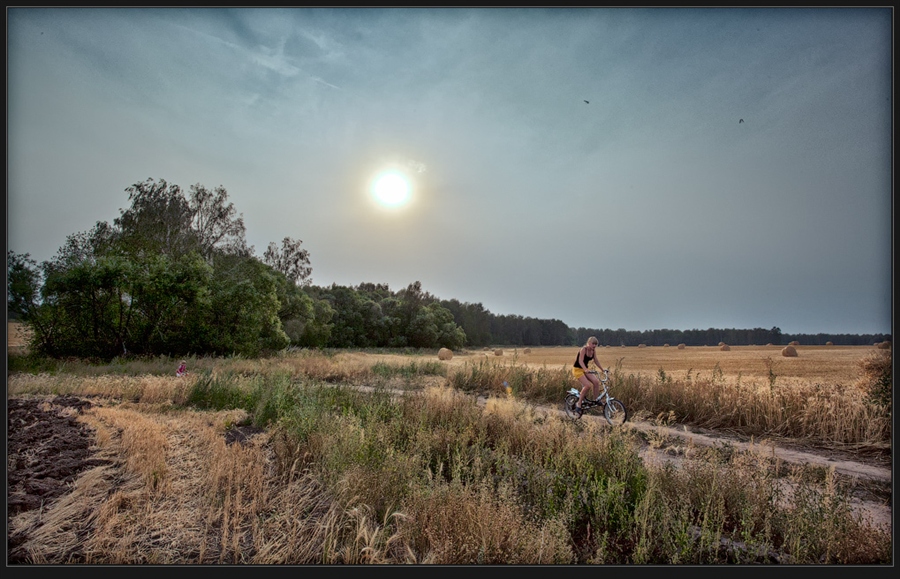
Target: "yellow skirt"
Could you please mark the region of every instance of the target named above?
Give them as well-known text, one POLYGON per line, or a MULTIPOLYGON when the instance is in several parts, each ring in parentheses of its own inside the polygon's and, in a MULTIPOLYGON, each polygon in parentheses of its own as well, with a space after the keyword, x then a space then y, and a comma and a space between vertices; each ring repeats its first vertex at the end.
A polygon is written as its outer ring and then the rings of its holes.
POLYGON ((573 366, 572 371, 573 374, 576 379, 580 379, 580 377, 584 376, 585 373, 583 369, 579 367, 574 367, 573 366))

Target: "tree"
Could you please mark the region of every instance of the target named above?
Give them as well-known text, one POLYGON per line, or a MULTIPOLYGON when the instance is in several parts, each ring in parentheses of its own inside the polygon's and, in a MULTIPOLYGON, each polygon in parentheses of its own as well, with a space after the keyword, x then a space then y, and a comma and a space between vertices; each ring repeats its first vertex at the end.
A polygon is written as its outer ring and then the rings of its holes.
POLYGON ((271 269, 254 257, 235 255, 221 255, 217 260, 210 285, 210 316, 207 323, 210 351, 221 354, 241 353, 252 357, 266 352, 281 350, 291 342, 284 331, 278 314, 281 307, 277 294, 278 281, 271 269))
POLYGON ((190 187, 189 205, 191 220, 191 226, 196 236, 202 255, 209 260, 216 249, 228 253, 246 255, 250 253, 245 240, 245 229, 242 214, 238 215, 232 203, 227 202, 228 196, 227 191, 221 185, 210 191, 198 183, 190 187))
POLYGON ((120 216, 114 220, 115 234, 118 248, 131 255, 138 257, 162 254, 172 257, 183 255, 199 248, 198 236, 191 229, 192 215, 190 205, 177 185, 170 185, 164 180, 156 181, 149 179, 143 182, 135 184, 126 189, 131 205, 127 210, 120 210, 120 216))
POLYGON ((28 253, 18 254, 10 250, 7 255, 8 265, 7 283, 8 287, 8 311, 17 314, 23 321, 27 321, 35 311, 39 304, 40 300, 41 273, 36 263, 28 253))
POLYGON ((310 266, 309 254, 307 250, 301 248, 302 241, 284 237, 280 250, 274 242, 270 242, 263 256, 263 262, 284 275, 294 284, 302 286, 309 285, 309 278, 312 270, 310 266))

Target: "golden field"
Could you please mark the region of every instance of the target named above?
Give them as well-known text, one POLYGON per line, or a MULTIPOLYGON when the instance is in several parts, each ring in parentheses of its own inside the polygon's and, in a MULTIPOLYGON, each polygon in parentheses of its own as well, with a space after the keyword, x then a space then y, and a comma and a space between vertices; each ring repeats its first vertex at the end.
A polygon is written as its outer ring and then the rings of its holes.
MULTIPOLYGON (((798 357, 784 357, 781 353, 783 346, 730 346, 730 350, 724 352, 717 346, 688 346, 680 350, 676 346, 618 347, 609 346, 597 348, 597 357, 605 369, 607 365, 625 375, 658 375, 660 369, 674 379, 685 378, 689 371, 692 378, 707 377, 719 372, 724 380, 768 381, 773 373, 781 385, 801 382, 826 385, 851 384, 859 378, 859 362, 878 348, 874 346, 803 346, 796 346, 798 357)), ((441 362, 451 367, 485 361, 495 364, 554 369, 571 367, 579 347, 492 347, 488 349, 466 349, 454 352, 452 359, 441 362), (503 351, 501 356, 496 355, 495 351, 503 351)), ((27 332, 19 322, 8 322, 8 353, 21 353, 26 349, 27 332)), ((355 353, 367 362, 409 363, 410 355, 378 353, 355 353)), ((439 360, 436 352, 433 360, 439 360)))
MULTIPOLYGON (((878 349, 874 346, 796 346, 798 357, 784 357, 781 353, 783 346, 731 346, 730 351, 722 351, 716 346, 688 346, 680 350, 676 347, 601 347, 597 349, 597 358, 604 367, 609 366, 623 374, 657 375, 660 369, 675 379, 684 378, 689 371, 692 377, 709 377, 712 373, 720 371, 723 378, 730 381, 739 378, 746 381, 769 380, 769 368, 782 385, 798 382, 826 384, 851 384, 859 378, 859 361, 878 349)), ((518 364, 537 368, 544 366, 550 369, 572 366, 578 347, 533 347, 525 354, 526 348, 504 348, 502 356, 495 356, 493 347, 490 351, 467 351, 455 354, 450 363, 454 365, 485 359, 493 363, 518 364)))

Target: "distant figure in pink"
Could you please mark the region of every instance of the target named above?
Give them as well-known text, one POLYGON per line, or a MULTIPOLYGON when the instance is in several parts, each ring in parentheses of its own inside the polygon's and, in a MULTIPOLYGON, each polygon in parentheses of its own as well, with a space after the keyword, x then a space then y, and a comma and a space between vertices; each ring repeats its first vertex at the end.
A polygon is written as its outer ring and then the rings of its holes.
POLYGON ((176 371, 176 376, 179 377, 184 376, 186 373, 186 363, 183 359, 176 371))

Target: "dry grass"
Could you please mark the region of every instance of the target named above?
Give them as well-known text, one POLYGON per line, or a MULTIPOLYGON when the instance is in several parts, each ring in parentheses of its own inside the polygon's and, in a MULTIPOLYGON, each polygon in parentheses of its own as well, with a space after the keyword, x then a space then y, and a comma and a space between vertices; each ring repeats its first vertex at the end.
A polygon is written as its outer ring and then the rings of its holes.
MULTIPOLYGON (((597 423, 577 428, 514 396, 491 397, 482 407, 454 387, 424 387, 404 398, 397 408, 341 390, 326 404, 294 400, 288 407, 298 414, 245 444, 226 445, 223 435, 229 426, 248 419, 246 410, 200 411, 177 407, 194 378, 178 379, 173 375, 132 377, 11 374, 8 391, 39 393, 43 387, 72 394, 96 393, 111 400, 86 410, 82 419, 96 429, 98 450, 114 459, 113 464, 84 473, 70 495, 38 513, 25 513, 12 521, 11 529, 30 531, 27 547, 35 563, 148 564, 563 564, 568 563, 723 562, 716 553, 672 543, 691 524, 716 544, 727 520, 733 537, 738 535, 737 525, 758 540, 766 524, 776 524, 771 474, 766 465, 725 464, 720 458, 679 471, 642 465, 629 429, 614 430, 597 423), (307 431, 312 408, 326 418, 307 431), (290 423, 304 433, 292 437, 290 423), (640 498, 632 512, 624 506, 640 498)), ((800 387, 781 389, 774 398, 765 377, 796 361, 757 357, 764 348, 745 359, 739 346, 724 357, 717 348, 676 350, 640 349, 649 378, 638 378, 635 347, 617 362, 624 392, 635 405, 651 405, 662 395, 690 410, 691 403, 713 405, 712 416, 738 410, 746 423, 781 416, 812 431, 828 423, 841 422, 844 429, 871 429, 871 419, 848 420, 848 407, 856 405, 863 390, 836 397, 797 376, 800 387), (731 383, 720 370, 733 358, 742 360, 731 383), (692 379, 665 380, 657 371, 664 363, 669 374, 692 374, 692 379)), ((407 364, 424 356, 364 354, 329 355, 299 352, 262 361, 220 360, 215 372, 229 372, 244 386, 263 376, 305 373, 365 381, 375 363, 407 364)), ((537 348, 490 363, 490 369, 531 368, 541 372, 564 372, 571 363, 574 348, 537 348)), ((868 536, 879 546, 884 539, 867 528, 852 526, 828 531, 829 545, 847 541, 849 561, 868 536)), ((795 551, 818 535, 816 512, 823 503, 810 499, 808 510, 793 518, 810 524, 790 531, 795 551)), ((484 360, 488 354, 454 356, 447 366, 484 360)), ((853 376, 859 379, 858 355, 887 353, 870 348, 854 350, 853 376)), ((836 511, 824 523, 846 522, 848 517, 836 511)))
MULTIPOLYGON (((598 350, 597 355, 603 366, 617 367, 621 374, 655 376, 661 367, 670 376, 680 377, 690 371, 692 375, 708 375, 719 371, 726 380, 736 380, 739 375, 744 379, 769 379, 769 369, 767 365, 774 358, 778 359, 774 368, 779 384, 801 383, 850 384, 858 378, 860 361, 878 348, 874 346, 803 346, 803 357, 788 359, 780 357, 782 346, 731 346, 727 356, 716 346, 687 346, 679 349, 650 347, 644 348, 632 347, 598 350)), ((519 355, 516 363, 530 367, 567 368, 571 366, 577 351, 576 347, 534 347, 528 355, 519 355)), ((454 363, 461 364, 479 356, 475 354, 462 353, 454 357, 454 363)))
POLYGON ((20 322, 8 321, 8 353, 22 354, 27 353, 27 345, 31 335, 31 331, 20 322))

